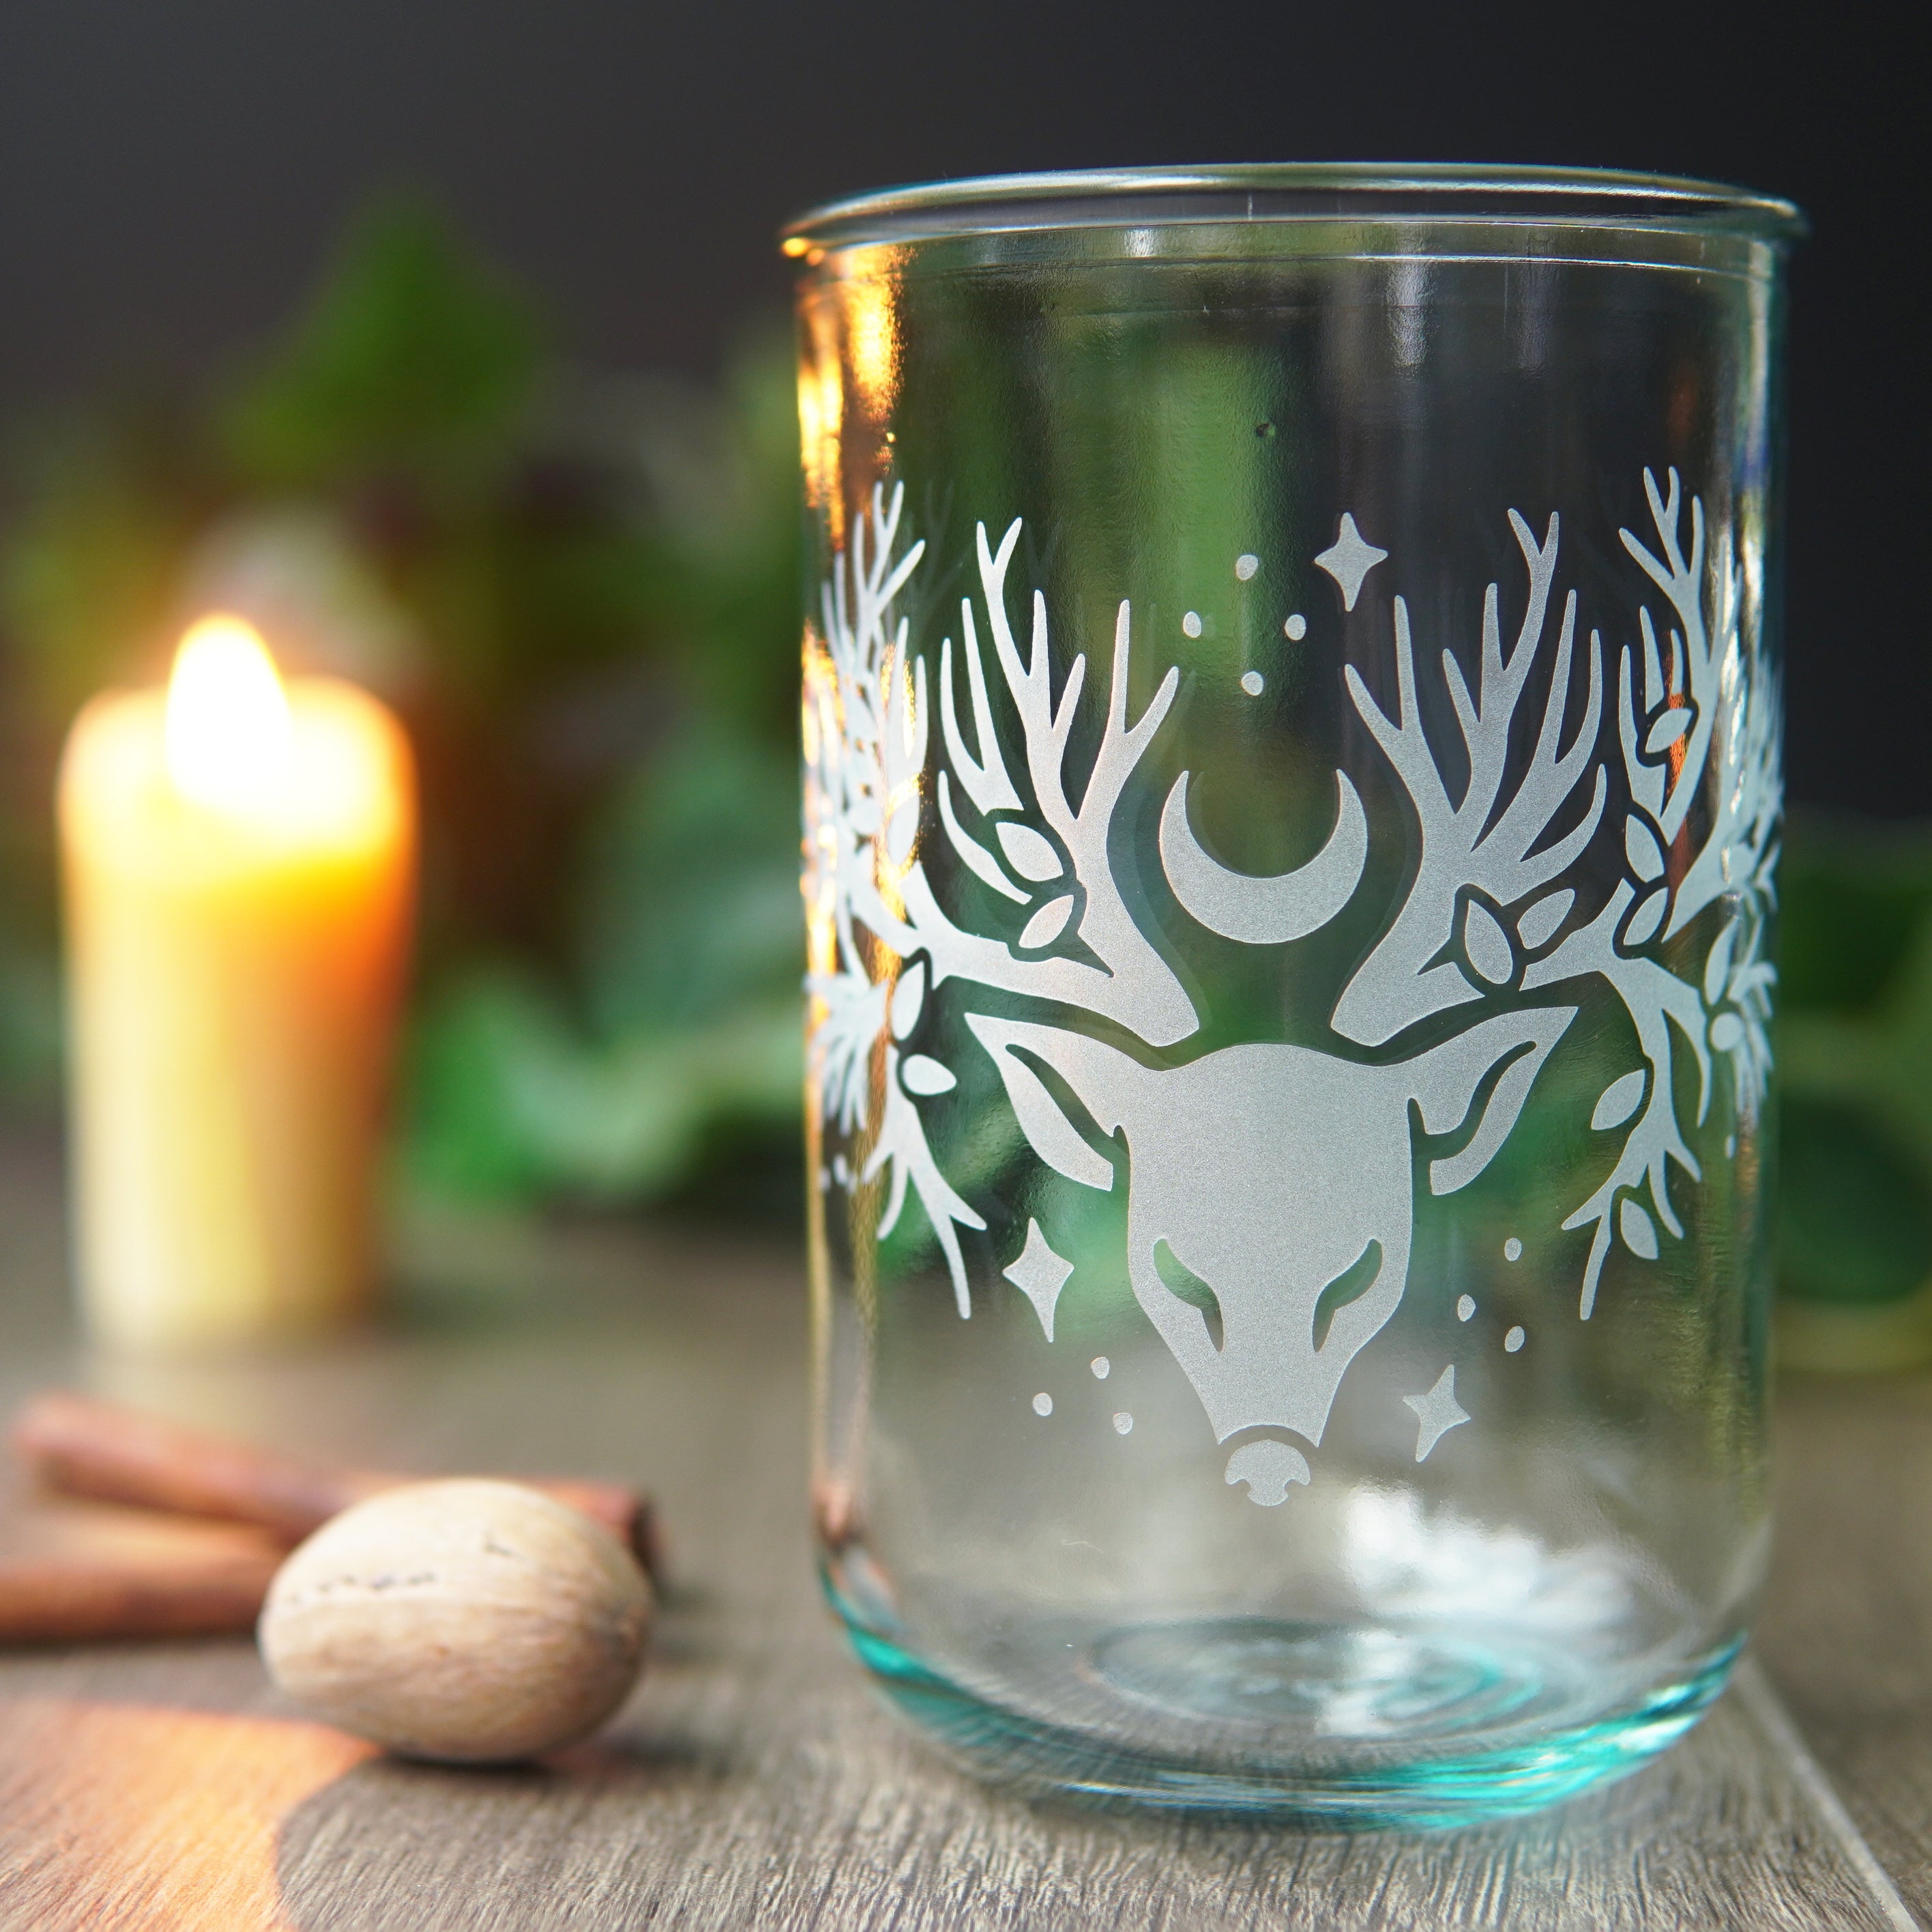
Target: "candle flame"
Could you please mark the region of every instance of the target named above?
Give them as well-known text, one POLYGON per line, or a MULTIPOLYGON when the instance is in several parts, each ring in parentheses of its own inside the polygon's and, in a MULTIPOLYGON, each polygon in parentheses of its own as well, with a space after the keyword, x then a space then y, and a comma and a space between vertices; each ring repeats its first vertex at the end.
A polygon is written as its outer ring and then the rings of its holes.
POLYGON ((240 617, 218 613, 202 619, 186 632, 177 651, 167 694, 165 717, 165 755, 170 778, 181 796, 212 810, 246 812, 273 799, 287 782, 292 734, 288 700, 272 656, 258 631, 240 617))

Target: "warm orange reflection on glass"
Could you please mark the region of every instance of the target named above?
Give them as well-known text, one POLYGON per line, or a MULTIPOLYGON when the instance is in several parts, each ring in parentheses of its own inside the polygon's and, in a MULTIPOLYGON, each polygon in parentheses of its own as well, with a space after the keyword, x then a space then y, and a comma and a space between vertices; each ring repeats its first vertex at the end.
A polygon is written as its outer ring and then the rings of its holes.
POLYGON ((889 416, 896 400, 900 374, 898 262, 898 250, 884 248, 872 251, 866 269, 841 285, 840 292, 845 308, 845 335, 854 386, 868 416, 881 423, 889 416))
POLYGON ((805 310, 806 338, 800 365, 798 389, 802 470, 808 505, 826 517, 830 539, 835 548, 843 542, 844 524, 842 474, 842 468, 843 382, 836 319, 823 304, 811 304, 805 310))

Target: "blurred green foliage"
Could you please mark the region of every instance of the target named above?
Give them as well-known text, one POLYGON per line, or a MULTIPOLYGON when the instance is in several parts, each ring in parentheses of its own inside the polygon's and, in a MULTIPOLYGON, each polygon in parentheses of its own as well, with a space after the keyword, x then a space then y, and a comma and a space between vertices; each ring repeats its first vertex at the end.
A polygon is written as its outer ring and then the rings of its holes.
MULTIPOLYGON (((60 737, 79 703, 115 681, 158 681, 184 624, 218 605, 255 617, 292 669, 338 669, 383 692, 405 714, 422 763, 426 849, 422 962, 406 1059, 401 1165, 418 1187, 458 1197, 650 1199, 698 1187, 732 1203, 796 1199, 800 923, 796 885, 796 435, 789 352, 779 338, 748 343, 715 387, 574 371, 555 354, 538 308, 471 253, 431 208, 404 200, 368 212, 285 335, 204 394, 132 392, 44 429, 20 468, 0 545, 4 794, 0 807, 0 1090, 46 1093, 57 1054, 48 795, 60 737)), ((1780 1252, 1786 1288, 1838 1305, 1893 1300, 1932 1279, 1932 833, 1820 822, 1796 828, 1784 865, 1780 1252)))
POLYGON ((0 930, 0 1081, 44 1083, 51 1049, 47 788, 60 736, 77 704, 109 683, 160 680, 184 623, 208 608, 234 608, 258 622, 288 668, 339 670, 380 690, 404 714, 418 752, 424 805, 424 916, 406 1069, 400 1162, 409 1180, 442 1193, 655 1198, 703 1181, 707 1167, 782 1173, 795 1204, 802 956, 796 886, 796 432, 789 352, 780 337, 747 342, 715 387, 574 370, 553 352, 540 313, 421 202, 389 200, 356 224, 310 301, 284 335, 205 393, 121 395, 34 439, 0 548, 10 730, 24 742, 9 824, 35 829, 1 854, 12 926, 0 930))
POLYGON ((1815 818, 1796 824, 1780 868, 1784 916, 1778 1053, 1782 1082, 1779 1246, 1782 1282, 1787 1292, 1842 1305, 1892 1302, 1932 1281, 1932 830, 1815 818))

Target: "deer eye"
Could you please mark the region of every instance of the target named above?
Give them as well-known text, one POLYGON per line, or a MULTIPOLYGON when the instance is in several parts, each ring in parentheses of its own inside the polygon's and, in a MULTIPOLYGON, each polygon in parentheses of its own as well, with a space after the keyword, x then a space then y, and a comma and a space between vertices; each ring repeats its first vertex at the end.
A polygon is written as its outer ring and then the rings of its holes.
POLYGON ((1223 1322, 1220 1302, 1210 1284, 1186 1268, 1163 1239, 1155 1244, 1153 1258, 1163 1284, 1178 1299, 1198 1310, 1203 1314, 1213 1347, 1219 1352, 1223 1346, 1223 1322))
POLYGON ((1371 1240, 1356 1261, 1325 1287, 1317 1300, 1312 1314, 1312 1337, 1313 1348, 1318 1353, 1324 1346, 1334 1316, 1340 1309, 1364 1294, 1378 1276, 1382 1264, 1382 1248, 1379 1241, 1371 1240))

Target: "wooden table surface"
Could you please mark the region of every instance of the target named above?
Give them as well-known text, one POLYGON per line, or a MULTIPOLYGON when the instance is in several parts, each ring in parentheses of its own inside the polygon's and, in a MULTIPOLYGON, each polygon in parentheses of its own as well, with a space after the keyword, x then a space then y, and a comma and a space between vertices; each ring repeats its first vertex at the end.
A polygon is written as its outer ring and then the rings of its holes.
POLYGON ((394 1762, 280 1702, 244 1640, 109 1646, 0 1655, 0 1927, 420 1932, 646 1927, 1048 1928, 1906 1928, 1932 1918, 1932 1378, 1786 1383, 1779 1408, 1780 1556, 1754 1663, 1690 1738, 1634 1778, 1535 1819, 1454 1834, 1340 1836, 1029 1806, 956 1775, 876 1706, 831 1629, 811 1579, 805 1525, 804 1304, 798 1256, 788 1245, 607 1226, 422 1230, 411 1269, 423 1314, 390 1336, 281 1360, 166 1366, 89 1360, 74 1346, 62 1311, 58 1174, 50 1154, 0 1150, 0 1401, 57 1379, 296 1449, 404 1466, 601 1474, 645 1481, 661 1496, 681 1580, 662 1618, 647 1678, 612 1730, 537 1769, 464 1772, 394 1762))

